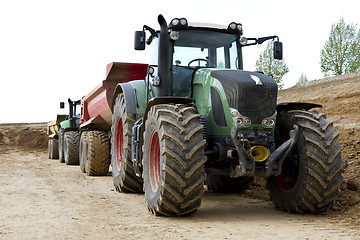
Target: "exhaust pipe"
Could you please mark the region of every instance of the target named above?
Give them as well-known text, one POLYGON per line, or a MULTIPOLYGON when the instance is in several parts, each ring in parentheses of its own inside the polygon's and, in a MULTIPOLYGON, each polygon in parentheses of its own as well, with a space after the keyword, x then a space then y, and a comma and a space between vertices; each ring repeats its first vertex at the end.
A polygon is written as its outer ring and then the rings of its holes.
POLYGON ((169 76, 170 71, 169 60, 169 37, 167 24, 165 18, 160 14, 158 17, 158 22, 160 26, 159 46, 158 65, 158 73, 160 79, 160 83, 158 87, 158 96, 172 96, 172 82, 170 74, 169 76))

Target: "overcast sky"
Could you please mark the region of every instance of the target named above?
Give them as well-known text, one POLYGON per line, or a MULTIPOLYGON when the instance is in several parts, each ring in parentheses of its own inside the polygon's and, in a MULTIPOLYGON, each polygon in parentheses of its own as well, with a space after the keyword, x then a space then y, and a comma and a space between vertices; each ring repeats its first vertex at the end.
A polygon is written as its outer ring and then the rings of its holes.
MULTIPOLYGON (((278 35, 283 44, 285 61, 291 71, 284 78, 285 87, 293 86, 303 72, 310 80, 322 78, 319 62, 320 49, 329 36, 331 26, 343 16, 346 23, 358 23, 360 19, 358 11, 360 4, 357 0, 285 1, 269 0, 246 1, 238 0, 208 1, 182 0, 151 1, 135 0, 130 1, 110 0, 63 0, 59 1, 45 0, 0 0, 0 76, 1 82, 0 105, 0 123, 19 122, 43 122, 54 120, 59 111, 59 101, 66 101, 68 97, 76 100, 87 94, 104 79, 106 64, 113 62, 132 62, 147 63, 148 53, 133 50, 133 41, 134 31, 141 30, 144 23, 158 30, 157 15, 161 13, 169 21, 176 17, 185 17, 191 22, 207 22, 227 25, 233 21, 242 23, 245 37, 260 37, 272 35, 278 35)), ((255 61, 267 43, 260 47, 253 46, 244 51, 244 70, 255 70, 255 61)))

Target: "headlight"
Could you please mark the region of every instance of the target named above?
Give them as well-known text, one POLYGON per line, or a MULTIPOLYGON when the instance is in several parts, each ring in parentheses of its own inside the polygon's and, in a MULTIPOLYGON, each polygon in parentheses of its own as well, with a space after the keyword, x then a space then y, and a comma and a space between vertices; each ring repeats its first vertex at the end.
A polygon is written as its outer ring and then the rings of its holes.
POLYGON ((180 20, 180 24, 183 25, 187 25, 187 20, 185 18, 181 18, 180 20))
POLYGON ((171 31, 170 35, 170 39, 174 40, 174 41, 179 39, 179 32, 175 31, 171 31))
POLYGON ((271 116, 262 120, 262 125, 268 127, 274 127, 276 122, 276 119, 277 113, 275 110, 275 113, 271 116))
POLYGON ((240 40, 241 45, 246 45, 247 43, 247 38, 245 37, 241 37, 240 40))
POLYGON ((240 34, 241 35, 243 34, 243 30, 242 25, 243 24, 232 22, 228 25, 228 29, 231 30, 238 31, 240 34))
POLYGON ((176 18, 171 21, 171 22, 173 26, 174 26, 178 25, 180 21, 178 21, 180 20, 176 18))
POLYGON ((242 115, 237 109, 231 108, 230 109, 231 115, 234 122, 235 123, 241 126, 247 126, 251 125, 251 121, 250 118, 247 117, 242 115))
POLYGON ((235 30, 237 28, 237 24, 234 22, 233 22, 229 24, 229 28, 235 30))

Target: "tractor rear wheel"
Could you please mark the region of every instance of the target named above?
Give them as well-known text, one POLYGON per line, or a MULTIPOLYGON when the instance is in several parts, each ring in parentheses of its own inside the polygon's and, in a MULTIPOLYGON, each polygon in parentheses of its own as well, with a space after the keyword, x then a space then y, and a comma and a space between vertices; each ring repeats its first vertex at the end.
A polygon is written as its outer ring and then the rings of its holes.
POLYGON ((142 179, 136 176, 133 165, 131 159, 131 148, 132 128, 135 122, 135 114, 129 113, 126 110, 126 105, 124 95, 120 94, 117 98, 115 103, 114 110, 112 129, 112 144, 111 155, 112 173, 114 185, 116 190, 120 192, 143 192, 143 183, 142 179))
POLYGON ((59 158, 58 143, 57 139, 49 139, 48 142, 48 151, 49 159, 57 159, 59 158))
POLYGON ((59 160, 62 164, 63 163, 65 162, 64 153, 64 129, 62 128, 59 129, 58 142, 58 146, 59 156, 59 160))
POLYGON ((106 132, 102 131, 88 131, 86 138, 86 144, 87 152, 85 148, 84 155, 88 157, 85 160, 85 170, 88 176, 98 176, 107 175, 109 170, 110 160, 110 141, 108 136, 106 132))
POLYGON ((277 120, 277 132, 276 137, 279 145, 289 138, 288 134, 294 124, 299 127, 299 134, 297 142, 288 156, 283 162, 281 175, 268 178, 268 186, 270 190, 271 198, 277 207, 289 212, 308 213, 316 213, 324 211, 331 207, 334 201, 340 195, 340 185, 343 179, 342 175, 342 171, 344 163, 340 155, 341 147, 338 141, 338 134, 333 128, 332 123, 326 120, 325 115, 307 111, 295 110, 280 113, 277 120))
POLYGON ((228 176, 218 175, 211 175, 206 177, 206 182, 208 189, 208 190, 212 190, 213 192, 220 193, 240 193, 249 188, 250 184, 254 181, 254 177, 244 177, 232 178, 228 176))
POLYGON ((79 142, 80 138, 79 133, 78 131, 66 131, 64 135, 64 157, 66 165, 75 165, 79 164, 79 142))
POLYGON ((89 132, 85 131, 81 133, 80 141, 79 152, 79 163, 81 172, 85 173, 86 172, 85 167, 85 163, 88 157, 88 148, 87 143, 88 133, 89 132))
POLYGON ((177 215, 184 215, 195 211, 201 206, 201 198, 204 192, 204 187, 205 175, 204 166, 206 159, 204 152, 205 141, 202 134, 204 126, 200 124, 200 117, 195 108, 187 105, 177 104, 161 104, 152 107, 149 111, 145 126, 143 150, 144 184, 146 204, 148 208, 153 214, 170 216, 177 215))

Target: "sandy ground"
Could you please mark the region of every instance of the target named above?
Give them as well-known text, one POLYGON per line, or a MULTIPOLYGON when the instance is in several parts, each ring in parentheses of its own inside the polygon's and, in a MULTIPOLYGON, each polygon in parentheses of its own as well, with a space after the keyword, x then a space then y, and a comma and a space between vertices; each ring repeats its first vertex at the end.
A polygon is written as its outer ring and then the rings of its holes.
POLYGON ((0 239, 246 239, 360 239, 360 87, 360 74, 340 79, 326 79, 304 86, 289 89, 279 92, 279 101, 308 101, 324 104, 322 110, 334 124, 335 128, 340 132, 340 141, 343 146, 342 156, 347 164, 344 173, 344 181, 341 194, 333 208, 323 214, 313 215, 288 214, 278 210, 268 199, 268 194, 262 179, 258 179, 251 188, 242 194, 217 194, 207 191, 202 200, 202 205, 196 213, 189 216, 173 218, 165 217, 157 217, 149 213, 145 205, 143 194, 120 194, 114 190, 111 176, 99 177, 89 177, 80 172, 79 166, 67 166, 56 160, 49 160, 46 151, 47 139, 44 124, 0 124, 0 239))
POLYGON ((0 238, 7 239, 241 239, 245 238, 250 239, 360 239, 360 232, 345 225, 339 224, 328 215, 301 215, 284 213, 278 210, 269 202, 257 199, 249 198, 235 194, 226 195, 207 192, 203 198, 202 207, 193 215, 186 217, 171 218, 165 217, 156 217, 149 213, 145 206, 143 194, 121 194, 114 191, 111 176, 101 177, 89 177, 81 173, 78 166, 66 166, 55 160, 49 160, 45 151, 22 149, 2 146, 0 156, 0 180, 1 184, 0 193, 0 238))

